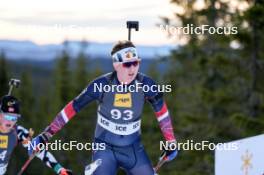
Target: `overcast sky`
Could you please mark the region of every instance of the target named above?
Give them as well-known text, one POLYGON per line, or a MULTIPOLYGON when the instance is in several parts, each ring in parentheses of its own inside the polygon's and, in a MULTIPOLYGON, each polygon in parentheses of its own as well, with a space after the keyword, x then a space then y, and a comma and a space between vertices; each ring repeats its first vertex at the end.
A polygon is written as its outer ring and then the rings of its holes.
POLYGON ((174 41, 168 39, 164 31, 155 25, 161 22, 159 16, 172 16, 174 8, 169 2, 169 0, 111 0, 69 0, 65 1, 59 0, 47 0, 43 1, 37 0, 9 0, 7 1, 0 1, 0 39, 32 40, 33 41, 40 44, 55 43, 61 43, 64 39, 75 40, 81 40, 85 38, 86 40, 102 42, 111 42, 127 38, 126 20, 140 20, 140 32, 133 33, 132 39, 138 44, 148 44, 152 45, 165 44, 169 44, 174 41))

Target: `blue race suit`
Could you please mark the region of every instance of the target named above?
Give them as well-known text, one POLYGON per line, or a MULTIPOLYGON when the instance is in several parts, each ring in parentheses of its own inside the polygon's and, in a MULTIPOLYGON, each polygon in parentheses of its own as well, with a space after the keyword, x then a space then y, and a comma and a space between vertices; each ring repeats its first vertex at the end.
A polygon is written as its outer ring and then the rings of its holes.
POLYGON ((84 89, 82 93, 64 107, 62 111, 58 114, 52 123, 46 128, 46 132, 53 135, 59 131, 71 118, 88 104, 95 100, 98 102, 97 115, 97 121, 95 133, 95 143, 106 143, 106 150, 98 150, 93 152, 93 159, 95 160, 99 158, 102 159, 102 165, 95 171, 95 175, 112 175, 116 174, 118 168, 123 168, 128 174, 137 175, 141 174, 148 175, 153 175, 154 173, 151 163, 140 141, 141 129, 141 116, 144 104, 146 100, 152 104, 164 136, 166 140, 175 140, 171 123, 170 117, 167 111, 166 105, 162 97, 162 93, 155 91, 143 91, 141 87, 135 90, 135 88, 129 89, 129 87, 137 87, 146 85, 148 86, 157 85, 152 79, 141 73, 138 73, 136 78, 128 85, 120 85, 124 88, 120 91, 117 87, 120 84, 117 78, 116 72, 112 72, 99 77, 93 81, 84 89), (109 90, 99 87, 116 87, 109 90))

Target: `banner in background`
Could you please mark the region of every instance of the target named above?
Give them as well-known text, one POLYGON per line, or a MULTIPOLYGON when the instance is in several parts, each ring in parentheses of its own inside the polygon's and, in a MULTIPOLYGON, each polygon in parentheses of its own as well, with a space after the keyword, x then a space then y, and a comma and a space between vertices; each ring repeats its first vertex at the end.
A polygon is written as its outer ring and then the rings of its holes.
POLYGON ((237 150, 225 150, 223 149, 223 145, 218 147, 215 151, 215 175, 264 175, 264 134, 262 135, 256 136, 239 140, 227 143, 225 144, 237 144, 237 150))

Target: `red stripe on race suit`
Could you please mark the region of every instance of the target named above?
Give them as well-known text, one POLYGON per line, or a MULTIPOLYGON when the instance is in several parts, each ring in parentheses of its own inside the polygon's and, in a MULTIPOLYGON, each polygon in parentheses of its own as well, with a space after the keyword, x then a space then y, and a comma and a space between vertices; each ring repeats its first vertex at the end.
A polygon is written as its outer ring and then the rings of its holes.
MULTIPOLYGON (((160 128, 164 137, 166 141, 174 141, 176 140, 174 135, 173 128, 170 116, 168 115, 166 118, 162 119, 159 123, 160 128)), ((155 111, 156 117, 157 119, 167 112, 168 112, 167 106, 165 102, 164 102, 162 107, 160 111, 156 112, 155 111)))
POLYGON ((76 114, 76 112, 73 106, 73 101, 70 102, 65 106, 64 111, 66 115, 69 120, 76 114))
POLYGON ((166 103, 164 102, 162 107, 160 111, 156 112, 155 113, 157 118, 158 118, 164 114, 168 111, 166 103))
POLYGON ((163 135, 166 141, 174 141, 176 140, 174 135, 172 123, 170 117, 167 118, 159 122, 159 125, 163 135))

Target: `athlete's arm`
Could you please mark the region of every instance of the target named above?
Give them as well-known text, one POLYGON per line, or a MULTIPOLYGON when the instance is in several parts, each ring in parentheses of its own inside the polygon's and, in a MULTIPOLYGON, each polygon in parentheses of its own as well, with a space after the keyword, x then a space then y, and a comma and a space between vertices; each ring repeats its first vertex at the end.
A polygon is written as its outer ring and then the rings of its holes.
MULTIPOLYGON (((159 92, 155 92, 155 89, 153 88, 154 91, 149 91, 145 93, 145 97, 151 104, 155 112, 156 117, 159 123, 160 128, 164 137, 167 142, 169 142, 169 148, 165 148, 163 152, 161 157, 167 161, 171 161, 172 160, 176 157, 178 153, 177 149, 171 149, 170 145, 175 144, 176 144, 176 139, 174 135, 172 123, 170 115, 165 102, 163 98, 163 93, 159 92)), ((151 87, 152 86, 156 86, 157 84, 150 78, 146 76, 143 79, 143 84, 151 87)))
POLYGON ((103 93, 96 89, 95 88, 96 85, 100 85, 100 83, 103 87, 108 82, 106 78, 107 77, 102 76, 93 81, 83 90, 81 94, 71 101, 59 112, 55 118, 47 128, 40 134, 32 140, 32 143, 34 143, 34 145, 30 145, 28 150, 28 154, 31 155, 35 152, 37 148, 32 146, 37 145, 36 146, 40 144, 41 143, 45 143, 49 141, 51 137, 57 133, 59 131, 83 108, 88 104, 93 101, 96 100, 100 100, 103 93))
MULTIPOLYGON (((159 123, 160 128, 164 137, 166 141, 172 142, 176 142, 175 136, 173 130, 172 122, 166 103, 163 98, 163 93, 161 92, 155 92, 155 88, 153 88, 153 91, 151 91, 145 92, 145 97, 148 102, 150 102, 155 112, 156 117, 159 123)), ((157 85, 152 79, 146 76, 144 76, 142 83, 145 85, 150 86, 150 87, 154 85, 155 86, 157 85)))
POLYGON ((94 87, 101 84, 104 85, 107 83, 107 79, 104 77, 99 77, 90 83, 81 93, 81 94, 67 104, 57 115, 50 125, 45 129, 45 133, 47 133, 49 138, 50 137, 51 137, 64 127, 64 125, 68 123, 78 112, 91 102, 95 100, 99 100, 101 95, 102 95, 102 92, 98 92, 100 91, 94 87))
MULTIPOLYGON (((67 170, 61 166, 57 161, 53 155, 49 152, 45 150, 44 150, 35 156, 37 157, 47 166, 50 168, 51 168, 58 174, 60 174, 63 170, 67 170)), ((28 148, 28 146, 32 138, 33 134, 33 132, 28 130, 27 129, 23 127, 18 125, 16 128, 17 132, 17 138, 19 143, 22 143, 22 146, 26 148, 28 148)))
MULTIPOLYGON (((155 92, 155 89, 153 88, 154 91, 149 91, 145 93, 145 97, 151 104, 155 112, 156 117, 159 123, 160 128, 164 137, 167 142, 169 142, 169 148, 165 149, 163 152, 161 157, 167 161, 171 161, 172 160, 176 157, 178 153, 177 149, 171 149, 170 145, 172 144, 176 144, 176 139, 174 135, 172 123, 170 115, 165 102, 163 98, 163 93, 159 92, 155 92)), ((143 84, 151 87, 152 86, 156 86, 157 84, 150 78, 146 76, 143 79, 143 84)))

